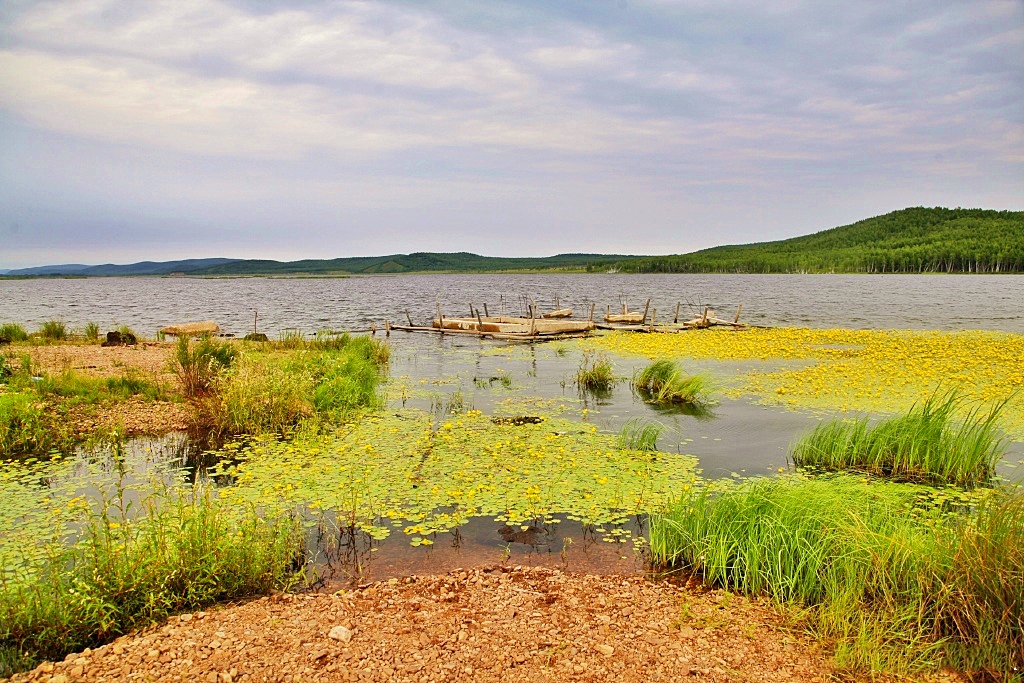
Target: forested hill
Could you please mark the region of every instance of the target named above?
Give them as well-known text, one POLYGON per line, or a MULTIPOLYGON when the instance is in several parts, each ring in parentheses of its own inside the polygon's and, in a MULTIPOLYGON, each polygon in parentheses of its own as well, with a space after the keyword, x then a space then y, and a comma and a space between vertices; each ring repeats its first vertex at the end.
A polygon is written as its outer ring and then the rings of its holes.
POLYGON ((843 272, 891 273, 950 272, 981 273, 1024 272, 1024 212, 917 207, 898 211, 809 235, 773 242, 717 247, 683 255, 631 259, 617 264, 622 271, 683 273, 692 272, 751 273, 843 272))

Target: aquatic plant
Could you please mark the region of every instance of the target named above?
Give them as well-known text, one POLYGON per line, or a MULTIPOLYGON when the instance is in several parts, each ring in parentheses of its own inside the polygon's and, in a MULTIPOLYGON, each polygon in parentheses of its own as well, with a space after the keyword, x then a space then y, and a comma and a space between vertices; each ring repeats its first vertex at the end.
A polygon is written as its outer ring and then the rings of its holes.
POLYGON ((67 339, 67 327, 65 322, 61 320, 51 320, 43 322, 37 334, 42 338, 49 341, 59 341, 67 339))
POLYGON ((622 449, 644 451, 657 451, 657 440, 664 428, 662 423, 641 418, 632 418, 624 424, 617 438, 617 448, 622 449))
MULTIPOLYGON (((657 458, 651 453, 618 450, 614 436, 591 429, 579 430, 579 423, 560 419, 496 422, 474 409, 437 424, 429 412, 404 409, 396 414, 373 414, 328 434, 310 435, 285 443, 266 439, 229 452, 233 465, 224 465, 222 472, 237 483, 223 494, 244 504, 287 510, 303 505, 325 515, 326 523, 343 523, 385 537, 396 524, 413 540, 460 526, 469 516, 486 515, 514 525, 559 514, 592 524, 621 524, 636 514, 660 509, 679 487, 695 482, 695 458, 675 455, 657 458)), ((624 532, 609 530, 611 539, 624 532)))
POLYGON ((670 403, 701 404, 707 402, 710 383, 706 375, 686 375, 673 360, 659 360, 649 365, 635 375, 632 382, 634 389, 646 400, 656 403, 670 403))
POLYGON ((981 331, 952 332, 783 328, 755 329, 739 332, 712 329, 684 335, 657 334, 647 335, 616 333, 585 340, 583 346, 654 359, 692 358, 719 361, 752 361, 764 367, 753 367, 729 393, 734 396, 752 395, 764 401, 805 408, 880 413, 901 413, 932 395, 938 387, 957 391, 967 404, 997 402, 1009 399, 1002 413, 1002 426, 1016 439, 1024 436, 1024 334, 981 331))
POLYGON ((208 336, 201 337, 193 343, 186 334, 178 337, 172 362, 172 370, 178 378, 186 397, 201 397, 210 391, 218 375, 233 363, 239 351, 229 343, 217 341, 208 336))
POLYGON ((873 423, 867 418, 848 420, 832 420, 822 423, 796 442, 790 453, 795 465, 824 471, 855 470, 900 481, 973 486, 988 483, 995 473, 995 467, 1005 452, 1005 445, 999 435, 997 421, 1005 402, 996 404, 984 415, 977 406, 966 412, 961 419, 959 415, 963 401, 953 392, 943 396, 933 395, 903 415, 873 423))
POLYGON ((937 490, 846 475, 816 478, 790 477, 752 480, 720 492, 707 488, 685 491, 669 513, 652 518, 651 551, 654 561, 699 572, 705 582, 804 606, 802 617, 834 649, 837 664, 849 670, 902 673, 933 668, 943 661, 1005 673, 1024 664, 1021 569, 1024 552, 1024 501, 1019 490, 937 490))
POLYGON ((48 419, 42 405, 32 395, 16 393, 0 393, 0 456, 9 456, 27 452, 45 452, 55 445, 64 441, 62 431, 52 429, 56 426, 48 419))
POLYGON ((607 354, 584 351, 581 360, 580 365, 575 376, 575 380, 580 389, 594 391, 607 391, 615 384, 616 380, 612 364, 607 354))
POLYGON ((28 335, 24 327, 17 323, 5 323, 0 326, 0 338, 13 342, 22 342, 28 340, 28 335))

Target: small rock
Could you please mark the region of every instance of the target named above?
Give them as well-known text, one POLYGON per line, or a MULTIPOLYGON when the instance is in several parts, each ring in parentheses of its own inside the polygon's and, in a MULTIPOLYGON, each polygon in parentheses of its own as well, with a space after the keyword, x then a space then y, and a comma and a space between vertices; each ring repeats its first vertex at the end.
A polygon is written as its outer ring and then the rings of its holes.
POLYGON ((192 614, 183 614, 179 616, 179 621, 184 622, 188 622, 192 620, 193 616, 192 614))
POLYGON ((217 672, 210 672, 206 678, 207 683, 218 683, 219 676, 217 672))
POLYGON ((352 635, 352 631, 346 627, 341 625, 339 625, 332 628, 328 634, 329 638, 346 643, 351 641, 352 635))
POLYGON ((680 637, 685 639, 694 638, 694 631, 690 626, 685 626, 680 628, 680 637))
POLYGON ((614 652, 614 648, 611 646, 603 643, 595 645, 595 649, 603 655, 607 657, 612 656, 614 652))
POLYGON ((63 674, 55 674, 50 678, 49 683, 69 683, 69 680, 67 676, 63 674))
POLYGON ((72 667, 69 673, 72 679, 81 678, 84 674, 84 669, 81 665, 77 665, 72 667))
POLYGON ((115 643, 112 647, 112 653, 119 656, 124 654, 125 648, 122 643, 115 643))
POLYGON ((54 668, 53 662, 45 662, 38 667, 41 672, 46 673, 51 673, 54 668))

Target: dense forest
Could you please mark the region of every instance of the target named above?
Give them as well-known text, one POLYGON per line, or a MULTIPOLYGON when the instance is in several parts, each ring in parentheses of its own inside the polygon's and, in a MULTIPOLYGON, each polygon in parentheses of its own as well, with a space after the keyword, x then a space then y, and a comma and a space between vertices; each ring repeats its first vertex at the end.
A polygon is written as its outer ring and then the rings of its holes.
POLYGON ((913 273, 932 272, 955 273, 1024 273, 1024 212, 912 207, 809 235, 773 242, 717 247, 688 254, 661 256, 634 256, 591 254, 565 254, 536 258, 490 257, 469 253, 421 253, 295 261, 208 259, 94 266, 73 264, 9 271, 5 277, 149 275, 230 276, 261 275, 331 275, 422 272, 600 272, 615 271, 637 273, 913 273))
POLYGON ((916 207, 898 211, 809 235, 774 242, 718 247, 683 255, 626 259, 616 265, 624 272, 702 273, 802 273, 806 272, 919 273, 935 272, 954 273, 991 273, 1024 272, 1024 212, 916 207))

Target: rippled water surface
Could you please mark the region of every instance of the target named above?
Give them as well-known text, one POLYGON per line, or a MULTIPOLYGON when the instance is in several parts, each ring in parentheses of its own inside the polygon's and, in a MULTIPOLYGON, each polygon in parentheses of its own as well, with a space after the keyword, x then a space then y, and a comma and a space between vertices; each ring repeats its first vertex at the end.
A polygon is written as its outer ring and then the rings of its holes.
POLYGON ((742 304, 744 321, 762 325, 910 329, 983 329, 1024 332, 1024 275, 657 275, 581 274, 467 275, 426 274, 337 278, 245 278, 223 279, 173 278, 123 278, 0 280, 0 321, 17 321, 32 327, 48 319, 61 318, 74 327, 92 320, 105 327, 124 323, 149 336, 160 326, 176 322, 213 319, 226 331, 239 334, 252 330, 254 311, 258 311, 260 330, 272 335, 286 328, 364 329, 372 322, 404 322, 406 310, 417 324, 430 319, 439 301, 446 315, 466 315, 471 303, 498 311, 504 299, 506 310, 519 313, 523 297, 534 297, 542 309, 552 308, 556 299, 582 313, 593 303, 600 310, 618 307, 624 298, 631 308, 642 308, 648 297, 661 318, 674 312, 677 303, 711 306, 729 316, 742 304))

